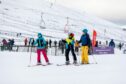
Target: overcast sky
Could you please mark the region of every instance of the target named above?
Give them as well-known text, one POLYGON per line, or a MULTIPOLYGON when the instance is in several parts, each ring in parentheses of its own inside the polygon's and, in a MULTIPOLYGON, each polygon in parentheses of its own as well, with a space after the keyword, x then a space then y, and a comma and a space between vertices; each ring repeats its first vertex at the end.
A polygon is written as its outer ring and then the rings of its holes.
POLYGON ((56 0, 56 3, 61 4, 70 8, 76 9, 77 11, 77 9, 81 11, 86 11, 86 12, 102 18, 112 21, 117 24, 122 25, 126 25, 126 0, 56 0))

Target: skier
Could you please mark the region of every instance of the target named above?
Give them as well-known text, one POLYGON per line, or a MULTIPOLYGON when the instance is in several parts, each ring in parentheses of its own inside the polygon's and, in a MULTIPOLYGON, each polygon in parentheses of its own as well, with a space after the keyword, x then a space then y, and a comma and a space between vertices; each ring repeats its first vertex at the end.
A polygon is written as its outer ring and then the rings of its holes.
POLYGON ((68 37, 69 38, 67 38, 64 40, 62 41, 66 43, 66 52, 65 50, 66 63, 64 64, 69 65, 70 64, 69 57, 69 53, 71 50, 73 57, 73 61, 74 59, 73 64, 77 64, 77 58, 74 51, 74 34, 72 33, 70 33, 68 37))
POLYGON ((106 41, 106 46, 108 46, 108 41, 106 41))
POLYGON ((64 54, 65 44, 63 41, 63 39, 60 40, 58 45, 60 50, 61 50, 62 54, 64 54))
POLYGON ((12 50, 12 48, 14 44, 14 39, 9 39, 8 46, 8 48, 11 52, 12 50))
POLYGON ((62 54, 64 54, 65 48, 65 44, 62 40, 61 43, 61 48, 62 54))
POLYGON ((33 37, 31 44, 33 47, 34 45, 34 39, 33 37))
POLYGON ((25 46, 27 46, 28 41, 26 37, 24 41, 25 46))
POLYGON ((55 39, 54 43, 54 47, 57 47, 57 41, 55 39))
POLYGON ((29 44, 27 45, 31 46, 32 38, 29 38, 29 44))
POLYGON ((81 46, 82 50, 81 63, 82 64, 89 64, 88 53, 89 49, 91 45, 91 41, 89 36, 88 31, 89 30, 85 29, 83 30, 83 34, 80 39, 79 43, 81 43, 82 47, 81 46))
POLYGON ((95 47, 99 47, 98 42, 97 40, 96 43, 95 47))
POLYGON ((48 51, 48 40, 46 40, 46 54, 48 51))
POLYGON ((121 50, 123 46, 121 42, 120 42, 118 46, 120 50, 121 50))
POLYGON ((35 42, 34 45, 38 44, 37 45, 37 65, 41 65, 41 55, 40 57, 41 54, 40 53, 42 52, 44 56, 45 60, 48 65, 50 65, 49 60, 46 53, 46 42, 41 33, 38 33, 38 37, 35 42))
POLYGON ((8 43, 7 43, 6 39, 4 39, 2 40, 3 46, 3 50, 6 50, 7 48, 8 43))
POLYGON ((111 47, 115 48, 115 43, 113 39, 112 38, 109 44, 109 47, 111 47))
POLYGON ((48 50, 48 40, 46 40, 46 47, 48 50))
POLYGON ((52 42, 50 38, 49 43, 50 48, 53 47, 51 46, 52 42))

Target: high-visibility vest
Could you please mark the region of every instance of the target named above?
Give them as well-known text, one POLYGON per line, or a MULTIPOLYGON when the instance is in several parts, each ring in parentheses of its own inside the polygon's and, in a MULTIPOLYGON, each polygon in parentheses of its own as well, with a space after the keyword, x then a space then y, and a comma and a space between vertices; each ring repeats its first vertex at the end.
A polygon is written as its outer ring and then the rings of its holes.
POLYGON ((67 38, 66 41, 68 45, 73 42, 74 42, 74 37, 71 39, 67 38))

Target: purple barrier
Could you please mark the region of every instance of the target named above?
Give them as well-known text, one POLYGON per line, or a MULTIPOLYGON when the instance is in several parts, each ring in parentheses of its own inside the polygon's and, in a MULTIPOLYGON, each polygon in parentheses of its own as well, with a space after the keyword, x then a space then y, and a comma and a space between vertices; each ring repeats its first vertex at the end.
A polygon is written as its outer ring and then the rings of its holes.
POLYGON ((93 54, 114 54, 114 48, 110 47, 94 47, 93 50, 93 54))

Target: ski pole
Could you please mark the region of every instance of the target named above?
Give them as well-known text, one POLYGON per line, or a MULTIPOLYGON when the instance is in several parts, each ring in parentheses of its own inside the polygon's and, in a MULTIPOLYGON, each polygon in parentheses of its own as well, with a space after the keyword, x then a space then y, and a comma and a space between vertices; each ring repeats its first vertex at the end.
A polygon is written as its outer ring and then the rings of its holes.
POLYGON ((93 51, 93 46, 91 50, 92 50, 92 56, 95 63, 96 64, 98 64, 93 54, 94 54, 93 51))
POLYGON ((92 56, 94 60, 95 64, 98 64, 93 54, 92 55, 92 56))
POLYGON ((32 47, 31 45, 30 57, 29 64, 29 68, 31 65, 31 61, 32 51, 32 47))

